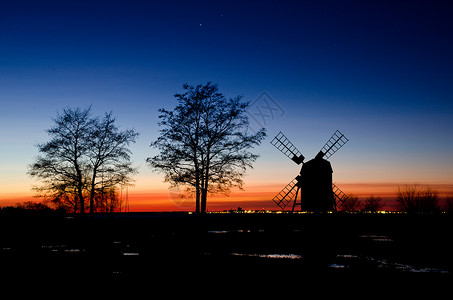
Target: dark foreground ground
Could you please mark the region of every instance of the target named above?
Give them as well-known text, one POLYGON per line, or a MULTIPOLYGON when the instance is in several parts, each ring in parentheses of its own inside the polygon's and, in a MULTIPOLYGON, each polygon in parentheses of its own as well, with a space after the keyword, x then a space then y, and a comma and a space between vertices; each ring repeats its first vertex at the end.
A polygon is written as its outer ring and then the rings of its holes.
POLYGON ((0 284, 4 287, 13 285, 66 286, 74 289, 103 287, 107 285, 116 285, 118 289, 125 284, 140 283, 153 290, 171 287, 175 289, 203 286, 217 287, 221 290, 232 290, 243 287, 259 290, 268 289, 310 289, 313 281, 328 287, 336 286, 344 291, 349 290, 359 283, 375 290, 391 286, 418 289, 423 287, 452 290, 453 254, 452 217, 447 215, 333 215, 249 214, 212 214, 201 216, 178 213, 134 213, 90 217, 54 216, 32 216, 0 217, 0 284), (411 282, 406 287, 402 282, 411 282))

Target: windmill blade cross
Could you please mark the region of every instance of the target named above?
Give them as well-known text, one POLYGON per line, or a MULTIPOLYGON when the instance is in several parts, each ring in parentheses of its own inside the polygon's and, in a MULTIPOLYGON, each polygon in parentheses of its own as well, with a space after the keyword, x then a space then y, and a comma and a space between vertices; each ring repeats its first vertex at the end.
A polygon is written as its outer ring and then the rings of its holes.
POLYGON ((279 194, 276 195, 273 199, 274 202, 283 210, 288 204, 295 196, 297 192, 297 191, 296 187, 298 182, 297 179, 293 179, 290 183, 281 190, 279 194))
POLYGON ((277 148, 279 150, 286 156, 291 159, 298 164, 302 163, 304 159, 304 157, 300 152, 287 138, 282 132, 278 132, 280 133, 276 136, 274 138, 271 142, 271 144, 277 148))
POLYGON ((332 189, 334 197, 334 204, 335 210, 337 210, 339 204, 341 206, 343 203, 348 197, 345 193, 340 190, 335 184, 332 184, 332 189))

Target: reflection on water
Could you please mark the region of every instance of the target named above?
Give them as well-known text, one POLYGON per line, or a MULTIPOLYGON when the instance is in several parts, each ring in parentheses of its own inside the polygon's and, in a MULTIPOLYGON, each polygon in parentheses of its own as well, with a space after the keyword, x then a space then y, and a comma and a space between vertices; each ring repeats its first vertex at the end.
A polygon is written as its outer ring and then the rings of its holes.
POLYGON ((125 256, 137 256, 140 254, 137 252, 122 252, 122 255, 125 256))
MULTIPOLYGON (((403 272, 418 273, 435 273, 448 274, 450 271, 443 269, 424 266, 422 267, 418 267, 413 265, 396 262, 385 259, 382 259, 371 256, 364 256, 353 254, 337 254, 333 262, 327 265, 328 269, 342 270, 349 269, 353 270, 358 267, 362 269, 364 265, 371 269, 392 270, 403 272)), ((303 256, 299 254, 273 253, 268 254, 258 253, 240 253, 234 252, 229 254, 232 256, 249 257, 256 257, 266 259, 277 259, 298 260, 303 258, 303 256)))
POLYGON ((345 265, 335 264, 331 264, 327 266, 330 268, 335 269, 343 269, 349 267, 345 265))
POLYGON ((228 230, 215 230, 211 231, 208 231, 208 233, 215 234, 223 234, 230 233, 230 231, 228 230))
POLYGON ((370 256, 362 256, 351 254, 341 254, 336 256, 338 261, 328 266, 330 268, 337 269, 341 269, 348 268, 359 265, 374 265, 374 267, 378 269, 382 269, 395 270, 403 272, 420 273, 437 273, 448 274, 450 271, 443 269, 439 268, 425 267, 418 267, 413 265, 400 263, 392 261, 385 259, 381 259, 370 256))
MULTIPOLYGON (((315 256, 315 262, 321 269, 326 268, 335 272, 374 271, 378 270, 411 273, 427 273, 450 274, 449 268, 440 268, 436 266, 422 265, 408 263, 390 255, 376 251, 370 252, 364 251, 356 252, 357 250, 333 249, 325 258, 323 252, 314 255, 311 248, 305 249, 302 242, 299 248, 277 248, 273 247, 263 251, 274 251, 278 253, 262 253, 256 248, 247 254, 247 250, 231 249, 227 252, 221 252, 220 257, 225 254, 231 257, 257 258, 263 263, 266 259, 283 264, 292 263, 304 269, 305 264, 310 267, 315 256), (286 253, 294 251, 303 254, 286 253), (347 251, 345 254, 337 251, 347 251)), ((146 248, 138 247, 134 244, 120 239, 114 239, 107 245, 99 250, 114 256, 114 262, 123 259, 129 262, 137 262, 139 258, 125 258, 139 256, 158 260, 162 258, 158 255, 149 255, 146 248)), ((91 254, 92 249, 88 247, 63 243, 56 243, 47 241, 39 245, 39 251, 47 256, 72 257, 78 257, 91 254)), ((209 235, 220 235, 213 240, 221 240, 225 237, 229 240, 230 236, 224 234, 230 234, 234 236, 238 235, 246 237, 267 237, 261 233, 265 230, 234 229, 236 230, 217 230, 207 231, 209 235)), ((356 235, 364 245, 373 247, 378 245, 385 249, 393 247, 394 239, 386 235, 356 235)), ((0 256, 7 257, 15 254, 22 255, 23 253, 17 250, 15 245, 3 244, 0 248, 0 256)), ((216 256, 215 247, 213 252, 207 249, 200 249, 199 253, 203 256, 216 256)), ((111 274, 115 277, 123 275, 121 268, 115 265, 111 274)))
POLYGON ((61 253, 78 253, 85 252, 85 249, 83 248, 72 248, 67 245, 61 244, 63 245, 58 244, 56 245, 42 245, 41 248, 44 252, 61 253))
MULTIPOLYGON (((213 234, 219 234, 236 233, 250 233, 253 231, 249 229, 236 229, 234 230, 212 230, 208 231, 208 233, 213 234)), ((263 233, 266 231, 262 229, 258 229, 260 230, 254 230, 253 232, 263 233)))
POLYGON ((335 257, 340 258, 359 258, 359 257, 358 255, 346 254, 341 254, 343 255, 338 255, 335 257))
MULTIPOLYGON (((85 248, 70 247, 64 244, 46 244, 41 246, 41 248, 44 253, 52 253, 59 254, 59 253, 76 254, 86 252, 85 248)), ((124 256, 137 256, 141 254, 134 249, 128 244, 124 244, 120 241, 113 241, 113 246, 120 250, 118 251, 124 256)), ((3 251, 10 250, 12 248, 2 248, 3 251)))
POLYGON ((274 254, 276 253, 271 254, 267 254, 249 253, 231 253, 232 256, 237 256, 256 257, 264 258, 277 259, 300 259, 304 258, 300 255, 296 254, 274 254))
POLYGON ((377 242, 393 242, 394 240, 388 236, 384 235, 361 235, 358 237, 365 239, 366 239, 377 242))
POLYGON ((113 243, 113 247, 116 249, 118 249, 122 256, 138 256, 141 254, 133 248, 130 244, 123 243, 122 241, 118 240, 114 240, 113 243))

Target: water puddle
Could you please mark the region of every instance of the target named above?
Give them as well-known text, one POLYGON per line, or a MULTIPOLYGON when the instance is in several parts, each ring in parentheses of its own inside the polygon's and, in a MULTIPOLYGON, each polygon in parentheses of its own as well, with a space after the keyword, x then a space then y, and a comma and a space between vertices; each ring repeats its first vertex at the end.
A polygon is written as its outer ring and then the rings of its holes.
POLYGON ((405 272, 418 273, 438 273, 447 274, 450 272, 449 271, 442 269, 438 268, 426 267, 417 267, 412 265, 393 262, 390 262, 386 260, 374 260, 379 264, 377 268, 393 268, 397 270, 405 272))
POLYGON ((344 269, 349 267, 350 266, 339 264, 332 264, 328 265, 328 268, 337 269, 344 269))
POLYGON ((139 256, 139 253, 137 252, 122 252, 122 255, 125 256, 139 256))
POLYGON ((208 231, 208 233, 213 234, 224 234, 232 232, 228 230, 214 230, 212 231, 208 231))
POLYGON ((62 244, 63 245, 42 245, 41 248, 44 252, 57 253, 72 253, 70 254, 85 252, 85 249, 81 248, 72 248, 66 245, 62 244))
POLYGON ((394 240, 388 236, 384 235, 361 235, 358 237, 369 240, 376 242, 393 242, 394 240))
POLYGON ((253 230, 253 231, 250 229, 236 229, 234 230, 211 230, 207 232, 210 234, 220 234, 237 233, 250 233, 254 232, 263 233, 266 231, 261 229, 259 230, 253 230))
POLYGON ((335 269, 339 269, 352 268, 357 265, 361 266, 365 265, 372 266, 377 269, 381 269, 394 270, 403 272, 416 273, 435 273, 448 274, 450 271, 443 269, 424 266, 423 267, 400 263, 370 256, 361 256, 353 254, 340 254, 335 257, 339 260, 334 263, 327 266, 330 268, 335 269))
POLYGON ((276 259, 286 259, 295 260, 304 258, 301 256, 303 255, 293 254, 275 254, 277 253, 269 254, 247 253, 232 253, 229 255, 236 256, 255 257, 263 258, 276 259))

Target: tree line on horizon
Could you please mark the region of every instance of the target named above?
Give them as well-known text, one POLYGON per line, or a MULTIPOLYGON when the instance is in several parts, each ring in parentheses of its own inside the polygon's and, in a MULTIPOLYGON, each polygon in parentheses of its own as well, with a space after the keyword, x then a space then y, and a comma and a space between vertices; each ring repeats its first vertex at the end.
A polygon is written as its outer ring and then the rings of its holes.
MULTIPOLYGON (((398 186, 398 187, 395 193, 395 204, 393 208, 396 211, 410 213, 437 213, 442 211, 447 212, 453 212, 453 193, 446 194, 445 203, 442 207, 440 203, 441 198, 438 191, 428 185, 429 186, 424 186, 416 184, 407 184, 409 185, 398 186)), ((348 195, 348 197, 340 207, 340 211, 347 212, 376 212, 382 210, 385 206, 380 196, 371 195, 363 200, 361 200, 355 195, 348 195)))
MULTIPOLYGON (((243 102, 240 96, 228 99, 219 91, 217 84, 208 83, 195 86, 183 84, 183 92, 174 95, 178 103, 172 111, 160 108, 159 137, 149 145, 159 150, 159 154, 146 159, 147 164, 154 170, 164 174, 164 181, 188 194, 195 197, 195 213, 206 213, 208 195, 223 193, 227 196, 233 186, 242 189, 243 183, 242 177, 258 156, 248 150, 260 144, 266 135, 264 127, 256 132, 249 131, 247 110, 249 103, 243 102)), ((102 212, 114 212, 120 210, 123 201, 119 196, 121 188, 132 185, 134 176, 138 169, 132 166, 130 144, 135 143, 139 135, 134 129, 120 130, 115 117, 110 111, 102 116, 93 116, 91 107, 86 108, 66 108, 53 119, 53 126, 46 131, 49 136, 49 141, 37 145, 39 154, 28 167, 28 175, 39 180, 40 184, 33 187, 37 197, 44 200, 40 203, 29 202, 17 205, 18 209, 38 210, 55 209, 61 211, 84 214, 88 206, 89 213, 102 212)), ((396 193, 396 210, 407 212, 436 212, 441 210, 439 203, 439 193, 429 187, 424 188, 414 185, 399 187, 396 193)), ((363 201, 359 201, 358 196, 350 195, 338 210, 345 212, 375 212, 381 210, 384 205, 380 197, 372 195, 363 201)), ((453 211, 453 196, 448 194, 446 211, 453 211)))

